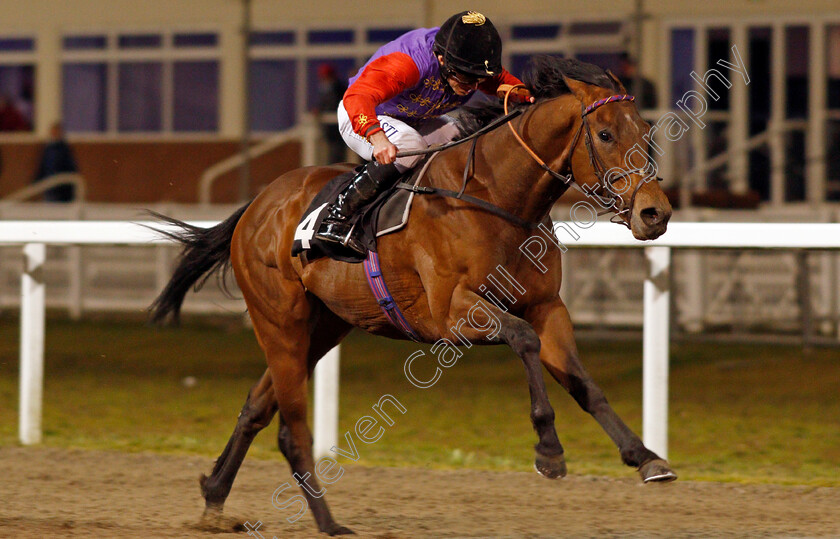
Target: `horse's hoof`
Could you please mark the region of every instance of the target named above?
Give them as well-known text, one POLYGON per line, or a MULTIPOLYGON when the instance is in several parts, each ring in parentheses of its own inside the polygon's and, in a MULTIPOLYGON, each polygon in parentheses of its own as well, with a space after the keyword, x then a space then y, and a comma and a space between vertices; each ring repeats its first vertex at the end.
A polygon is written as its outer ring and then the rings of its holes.
POLYGON ((224 533, 248 531, 243 520, 230 516, 224 515, 220 509, 212 508, 207 507, 205 510, 199 522, 194 527, 199 530, 215 533, 224 533))
POLYGON ((350 529, 346 527, 334 523, 322 532, 324 532, 330 536, 343 535, 354 535, 355 533, 350 529))
POLYGON ((535 468, 538 473, 543 476, 550 479, 557 479, 566 476, 567 470, 563 453, 553 456, 546 456, 538 454, 535 461, 535 468))
POLYGON ((639 472, 644 482, 644 483, 657 482, 668 482, 676 480, 677 476, 670 468, 666 460, 660 459, 654 459, 644 464, 639 468, 639 472))

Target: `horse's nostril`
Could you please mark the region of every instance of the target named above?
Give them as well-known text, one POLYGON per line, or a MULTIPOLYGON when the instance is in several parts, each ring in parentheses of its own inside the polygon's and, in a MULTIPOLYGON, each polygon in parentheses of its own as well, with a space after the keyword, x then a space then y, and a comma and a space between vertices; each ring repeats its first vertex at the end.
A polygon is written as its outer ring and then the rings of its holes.
POLYGON ((649 226, 653 226, 659 224, 663 220, 665 213, 657 208, 653 207, 648 207, 650 208, 645 208, 640 211, 641 218, 645 224, 649 226))

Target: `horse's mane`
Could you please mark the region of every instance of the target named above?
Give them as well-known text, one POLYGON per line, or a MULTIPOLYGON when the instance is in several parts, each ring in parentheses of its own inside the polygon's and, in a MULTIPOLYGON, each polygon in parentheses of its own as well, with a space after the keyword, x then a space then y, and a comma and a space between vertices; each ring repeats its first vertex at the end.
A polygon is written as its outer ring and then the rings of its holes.
POLYGON ((601 67, 572 58, 564 58, 548 55, 537 55, 532 58, 524 74, 523 81, 537 100, 556 97, 571 92, 564 81, 564 76, 576 80, 615 91, 619 91, 619 86, 611 76, 601 67))
MULTIPOLYGON (((524 73, 523 82, 538 102, 544 100, 571 93, 564 80, 564 76, 576 80, 615 91, 619 91, 619 86, 611 76, 601 67, 575 59, 542 54, 532 57, 524 73)), ((503 111, 501 104, 492 103, 484 106, 467 106, 460 109, 458 114, 462 133, 461 137, 471 134, 501 115, 503 111)))

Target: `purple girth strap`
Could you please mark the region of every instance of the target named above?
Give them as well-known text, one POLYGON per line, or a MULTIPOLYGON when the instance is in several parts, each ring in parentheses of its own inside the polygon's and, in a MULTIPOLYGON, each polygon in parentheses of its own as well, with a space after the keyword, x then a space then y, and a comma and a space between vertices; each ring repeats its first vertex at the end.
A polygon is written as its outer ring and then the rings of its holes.
POLYGON ((407 322, 389 291, 382 275, 381 269, 377 253, 370 250, 363 264, 368 283, 379 305, 391 324, 401 330, 407 337, 416 342, 421 342, 420 338, 407 322))

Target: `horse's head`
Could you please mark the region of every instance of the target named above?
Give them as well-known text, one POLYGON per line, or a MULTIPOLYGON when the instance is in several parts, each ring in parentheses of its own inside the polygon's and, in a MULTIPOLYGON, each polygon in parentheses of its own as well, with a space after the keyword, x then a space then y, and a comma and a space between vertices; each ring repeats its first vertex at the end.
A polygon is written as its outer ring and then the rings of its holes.
POLYGON ((655 163, 648 158, 648 149, 650 125, 641 118, 635 105, 620 82, 611 73, 606 72, 611 88, 587 83, 567 76, 563 77, 564 82, 580 104, 580 110, 573 112, 581 117, 579 130, 574 140, 570 162, 574 180, 604 203, 611 203, 619 219, 630 228, 635 238, 642 240, 655 239, 664 233, 672 213, 672 208, 658 181, 655 163))

